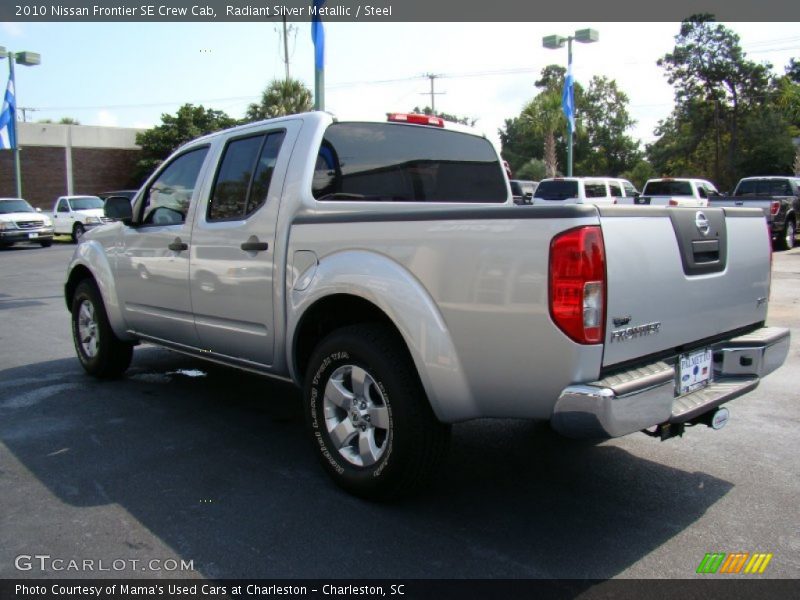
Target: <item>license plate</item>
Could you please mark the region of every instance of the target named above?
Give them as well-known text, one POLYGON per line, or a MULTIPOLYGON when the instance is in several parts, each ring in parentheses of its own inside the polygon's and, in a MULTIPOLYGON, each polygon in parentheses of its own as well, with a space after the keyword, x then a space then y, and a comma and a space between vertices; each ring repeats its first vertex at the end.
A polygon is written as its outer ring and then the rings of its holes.
POLYGON ((678 364, 679 368, 678 370, 676 390, 677 395, 682 395, 690 393, 707 386, 711 380, 713 371, 712 358, 713 354, 711 350, 707 348, 678 356, 679 357, 678 364))
POLYGON ((29 239, 33 239, 38 238, 38 233, 34 232, 33 233, 29 233, 28 236, 29 239))

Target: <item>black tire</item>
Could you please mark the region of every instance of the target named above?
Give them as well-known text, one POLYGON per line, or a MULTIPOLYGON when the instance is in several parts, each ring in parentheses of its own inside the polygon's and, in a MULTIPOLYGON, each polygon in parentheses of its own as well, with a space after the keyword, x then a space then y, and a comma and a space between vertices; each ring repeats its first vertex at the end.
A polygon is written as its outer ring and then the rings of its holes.
POLYGON ((83 236, 85 232, 84 226, 80 223, 75 223, 71 235, 72 241, 77 244, 83 236))
POLYGON ((777 240, 779 249, 784 250, 791 250, 795 244, 796 226, 794 220, 790 218, 786 222, 783 233, 783 236, 777 240))
POLYGON ((132 360, 133 344, 117 338, 110 326, 101 295, 94 281, 90 279, 84 279, 77 287, 71 301, 71 319, 73 339, 77 355, 83 367, 89 374, 99 378, 116 378, 126 371, 132 360))
POLYGON ((50 247, 52 244, 52 240, 50 239, 46 240, 43 240, 39 242, 41 247, 44 248, 50 247))
MULTIPOLYGON (((450 436, 450 426, 436 420, 412 362, 401 340, 384 325, 364 324, 345 327, 331 333, 316 348, 310 360, 304 387, 304 408, 308 427, 317 453, 325 469, 338 486, 357 496, 372 500, 388 500, 409 494, 430 481, 445 456, 450 436), (351 394, 360 403, 345 410, 325 395, 328 384, 352 392, 359 388, 352 378, 357 375, 363 383, 363 395, 351 394), (340 427, 354 437, 350 443, 338 444, 333 439, 340 427), (378 451, 374 453, 361 453, 361 444, 369 445, 370 434, 378 451), (360 413, 354 421, 353 412, 360 413)), ((338 398, 344 403, 351 402, 343 395, 338 398)))

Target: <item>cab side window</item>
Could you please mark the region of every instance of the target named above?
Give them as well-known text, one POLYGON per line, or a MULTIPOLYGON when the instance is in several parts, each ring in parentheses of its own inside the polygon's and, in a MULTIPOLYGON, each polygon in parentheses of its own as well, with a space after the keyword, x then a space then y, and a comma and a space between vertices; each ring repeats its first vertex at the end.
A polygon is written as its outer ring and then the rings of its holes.
POLYGON ((606 185, 602 183, 585 183, 585 196, 588 198, 599 198, 606 197, 607 195, 606 185))
POLYGON ((619 184, 615 182, 609 182, 610 193, 612 197, 621 197, 624 195, 622 190, 619 184))
POLYGON ((207 213, 207 221, 243 220, 256 211, 266 202, 269 186, 282 140, 285 132, 275 132, 267 135, 263 134, 234 140, 227 145, 215 181, 207 213))
POLYGON ((704 185, 698 185, 697 188, 698 194, 700 198, 707 198, 708 194, 706 189, 704 185))
POLYGON ((58 212, 69 212, 69 208, 68 201, 65 199, 61 199, 58 204, 57 211, 58 212))
POLYGON ((203 147, 185 153, 177 157, 163 169, 155 181, 149 186, 144 195, 142 224, 147 225, 176 225, 185 222, 193 194, 201 168, 208 151, 208 147, 203 147))

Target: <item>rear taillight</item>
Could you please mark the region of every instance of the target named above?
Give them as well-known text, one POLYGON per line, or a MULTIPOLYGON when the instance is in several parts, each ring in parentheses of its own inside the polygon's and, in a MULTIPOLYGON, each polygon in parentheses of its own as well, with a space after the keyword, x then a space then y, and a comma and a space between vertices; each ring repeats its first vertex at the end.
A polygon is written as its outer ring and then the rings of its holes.
POLYGON ((606 294, 605 250, 600 226, 586 226, 567 231, 555 237, 550 246, 549 271, 549 305, 551 317, 558 327, 571 339, 582 344, 594 344, 603 342, 604 333, 606 294))
POLYGON ((776 216, 779 212, 781 203, 778 201, 772 201, 771 204, 770 208, 770 212, 772 216, 776 216))

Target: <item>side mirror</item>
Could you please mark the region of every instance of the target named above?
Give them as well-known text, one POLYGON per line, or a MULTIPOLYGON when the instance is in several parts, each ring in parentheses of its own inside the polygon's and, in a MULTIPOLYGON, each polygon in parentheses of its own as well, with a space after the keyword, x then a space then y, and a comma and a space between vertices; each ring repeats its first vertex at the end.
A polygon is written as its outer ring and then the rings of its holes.
POLYGON ((121 196, 111 196, 106 201, 104 207, 104 213, 106 217, 121 221, 128 226, 132 221, 133 214, 131 205, 129 199, 121 196))
POLYGON ((42 211, 42 209, 38 207, 36 207, 35 210, 37 213, 41 213, 42 211))
POLYGON ((633 197, 634 198, 639 198, 641 195, 641 193, 639 192, 634 192, 633 197))

